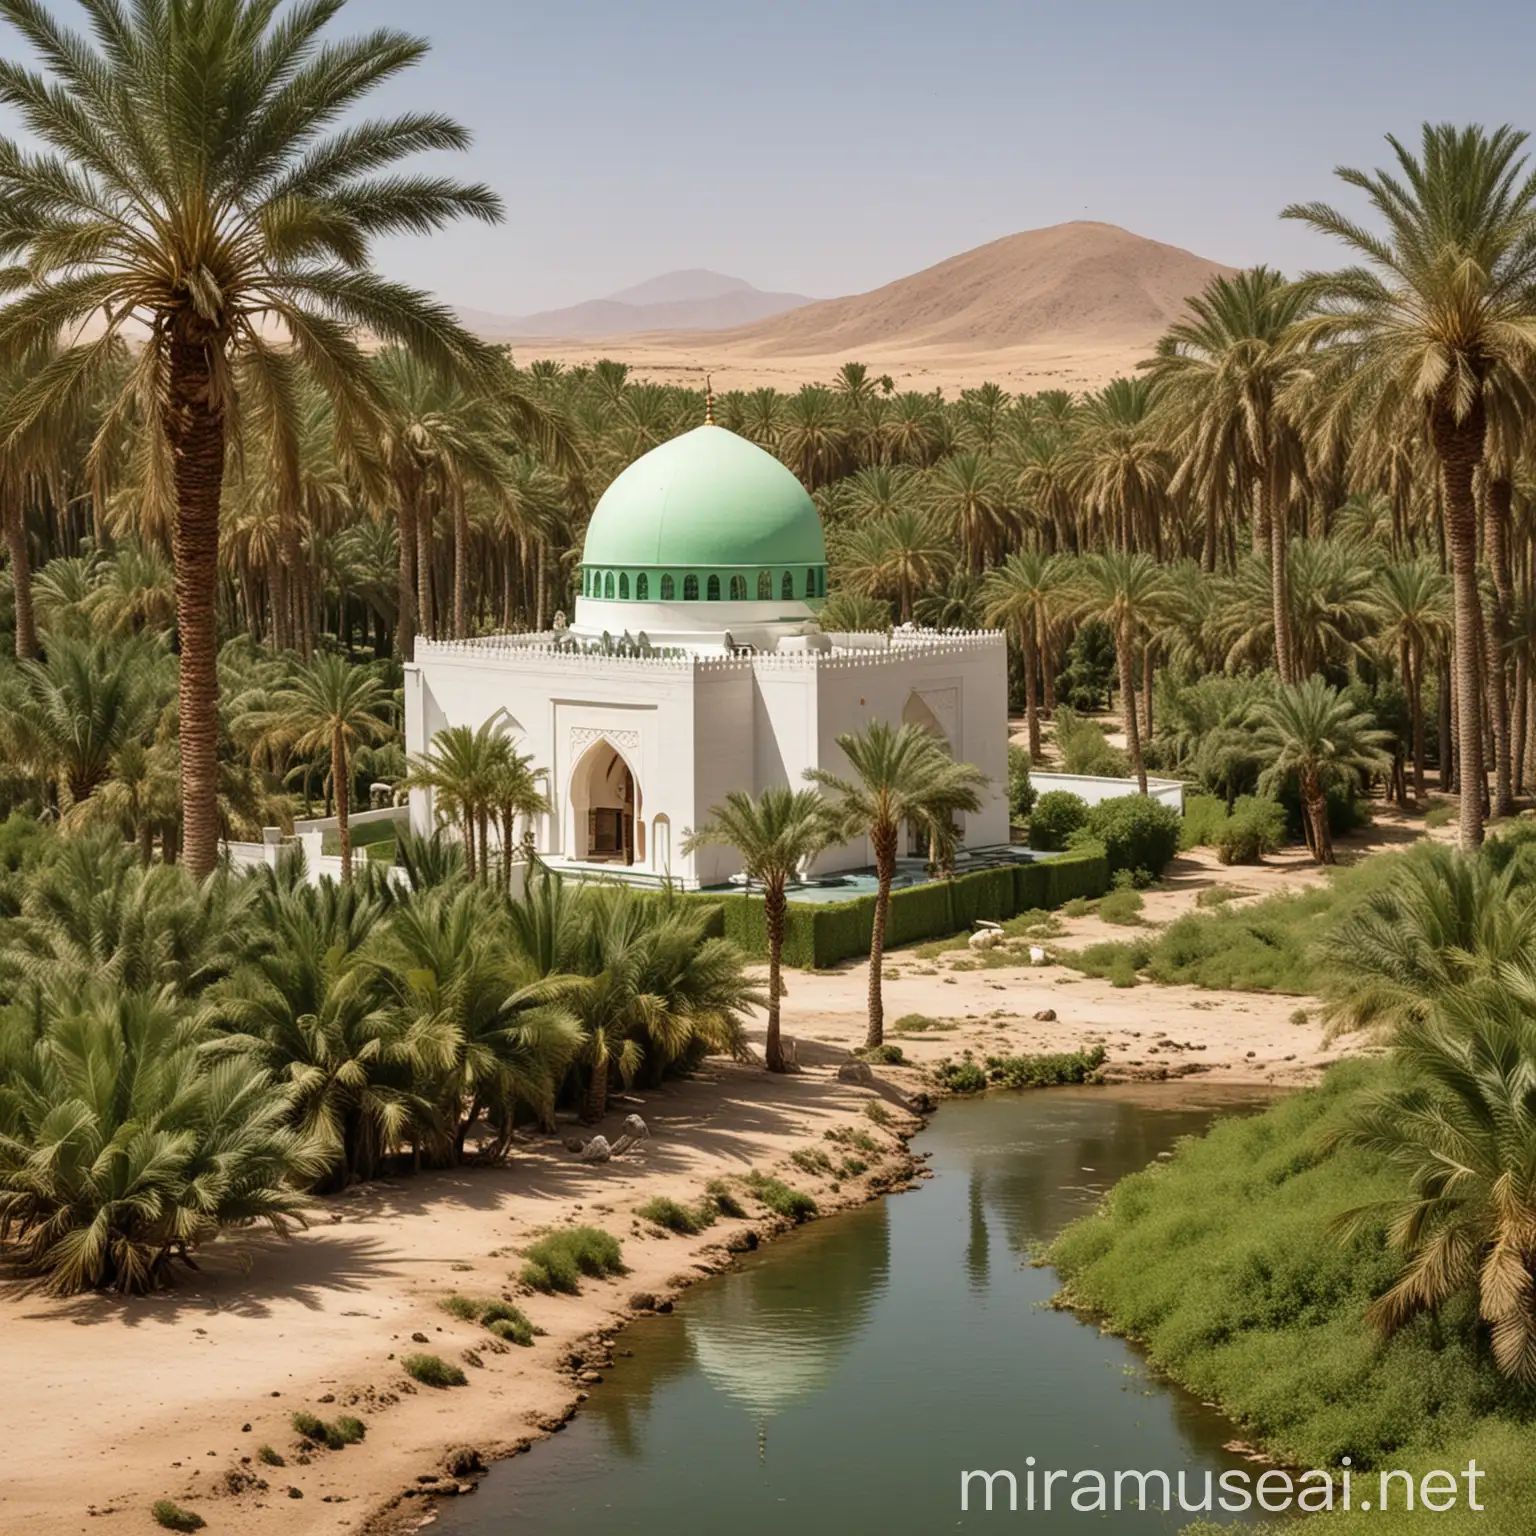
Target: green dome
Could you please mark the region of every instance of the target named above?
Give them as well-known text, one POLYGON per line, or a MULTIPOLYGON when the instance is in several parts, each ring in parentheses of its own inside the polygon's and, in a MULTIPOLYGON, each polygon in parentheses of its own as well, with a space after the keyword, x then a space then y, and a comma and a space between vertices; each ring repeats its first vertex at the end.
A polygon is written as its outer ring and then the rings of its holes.
POLYGON ((727 429, 705 424, 657 447, 623 470, 600 499, 587 531, 582 563, 587 567, 704 568, 823 567, 827 558, 817 507, 794 475, 770 454, 727 429))

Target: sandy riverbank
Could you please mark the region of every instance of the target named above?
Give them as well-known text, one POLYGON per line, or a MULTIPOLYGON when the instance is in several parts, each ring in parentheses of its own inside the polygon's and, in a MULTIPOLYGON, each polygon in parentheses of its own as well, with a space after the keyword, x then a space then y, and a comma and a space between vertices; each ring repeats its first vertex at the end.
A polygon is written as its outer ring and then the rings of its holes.
MULTIPOLYGON (((1124 991, 1057 965, 965 969, 965 951, 924 959, 908 951, 887 958, 887 1020, 923 1013, 949 1027, 897 1037, 913 1066, 882 1069, 872 1089, 838 1082, 835 1069, 864 1038, 866 966, 790 976, 785 1020, 804 1071, 781 1079, 744 1064, 712 1060, 696 1078, 618 1101, 604 1130, 612 1137, 626 1112, 643 1114, 654 1133, 633 1157, 600 1168, 579 1164, 555 1138, 517 1147, 512 1164, 378 1182, 317 1204, 312 1227, 288 1244, 249 1239, 215 1244, 173 1293, 132 1301, 98 1297, 52 1300, 0 1269, 0 1328, 14 1385, 0 1418, 7 1455, 0 1486, 0 1529, 38 1536, 89 1531, 152 1532, 151 1503, 170 1497, 234 1536, 375 1531, 419 1518, 418 1478, 442 1475, 444 1450, 460 1444, 501 1455, 561 1424, 583 1390, 568 1362, 573 1354, 599 1366, 638 1292, 664 1297, 729 1263, 749 1228, 768 1234, 775 1218, 723 1222, 695 1238, 669 1237, 633 1214, 657 1194, 691 1202, 711 1179, 761 1170, 811 1192, 828 1212, 905 1183, 912 1167, 901 1136, 919 1123, 900 1109, 904 1096, 925 1086, 924 1068, 945 1055, 1067 1050, 1102 1041, 1116 1070, 1133 1075, 1191 1071, 1190 1088, 1307 1083, 1344 1048, 1326 1045, 1310 999, 1145 986, 1124 991), (580 1221, 622 1237, 628 1276, 586 1284, 579 1298, 518 1294, 518 1251, 545 1229, 580 1221), (532 1348, 490 1353, 485 1331, 447 1316, 438 1303, 450 1292, 513 1296, 545 1334, 532 1348), (791 1154, 845 1125, 878 1137, 884 1154, 840 1189, 790 1163, 791 1154), (369 1425, 364 1443, 299 1462, 289 1416, 297 1410, 357 1412, 369 1425), (416 1348, 459 1362, 473 1348, 483 1362, 464 1389, 433 1391, 407 1382, 396 1360, 416 1348), (897 1126, 882 1131, 864 1112, 875 1098, 894 1109, 897 1126), (261 1475, 268 1488, 225 1492, 229 1472, 261 1475), (271 1469, 253 1460, 263 1443, 279 1449, 289 1464, 271 1469)), ((1285 855, 1259 869, 1225 870, 1200 853, 1177 860, 1162 891, 1148 893, 1145 918, 1156 925, 1193 908, 1200 890, 1220 880, 1259 896, 1313 884, 1322 876, 1301 858, 1285 855)), ((1066 921, 1060 947, 1127 935, 1088 916, 1066 921)), ((1370 847, 1397 836, 1385 827, 1370 847)))

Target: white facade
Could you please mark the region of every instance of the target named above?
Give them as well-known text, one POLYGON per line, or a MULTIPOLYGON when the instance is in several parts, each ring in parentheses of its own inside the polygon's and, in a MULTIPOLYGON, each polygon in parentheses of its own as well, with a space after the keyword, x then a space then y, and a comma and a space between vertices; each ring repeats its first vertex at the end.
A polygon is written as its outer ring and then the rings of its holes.
MULTIPOLYGON (((1139 793, 1138 781, 1130 778, 1032 771, 1030 776, 1032 786, 1041 794, 1051 791, 1066 791, 1077 796, 1090 806, 1109 800, 1139 793)), ((1168 806, 1182 816, 1185 788, 1182 781, 1148 777, 1147 792, 1149 798, 1168 806)))
MULTIPOLYGON (((807 767, 850 772, 835 738, 879 720, 918 723, 941 734, 956 758, 976 765, 987 777, 981 811, 963 818, 961 846, 969 850, 1008 844, 1006 654, 1001 634, 898 631, 895 635, 822 635, 813 625, 774 625, 774 650, 727 650, 716 633, 700 634, 695 621, 692 644, 663 655, 600 654, 564 647, 563 636, 507 636, 459 642, 419 641, 405 677, 407 750, 421 755, 437 730, 499 719, 539 774, 552 809, 534 830, 540 856, 558 868, 677 883, 687 889, 723 883, 740 870, 739 858, 727 847, 682 854, 685 832, 703 824, 729 791, 800 785, 807 767)), ((821 873, 868 866, 872 853, 863 840, 825 853, 815 868, 821 873)), ((719 614, 716 620, 739 646, 747 639, 731 622, 767 641, 765 614, 719 614)), ((578 603, 576 634, 624 633, 603 623, 605 603, 578 603)), ((412 824, 424 832, 435 822, 430 796, 418 790, 411 799, 412 824)), ((661 622, 647 641, 677 643, 681 626, 661 622)), ((635 624, 637 604, 623 605, 626 629, 635 624)))

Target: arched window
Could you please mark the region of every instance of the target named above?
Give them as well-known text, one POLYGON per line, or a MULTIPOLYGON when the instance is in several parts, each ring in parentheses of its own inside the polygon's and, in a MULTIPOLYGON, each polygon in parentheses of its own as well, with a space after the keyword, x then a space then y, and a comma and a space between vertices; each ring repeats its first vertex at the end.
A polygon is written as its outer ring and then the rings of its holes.
POLYGON ((707 601, 720 601, 721 587, 718 575, 709 575, 707 582, 707 601))
POLYGON ((792 573, 786 570, 782 575, 781 586, 781 601, 792 601, 794 595, 794 587, 792 573))
POLYGON ((672 601, 675 597, 675 584, 674 579, 669 573, 661 576, 660 587, 660 597, 662 601, 672 601))
POLYGON ((614 596, 614 576, 612 572, 608 572, 604 579, 604 597, 611 600, 614 596))
POLYGON ((647 601, 649 594, 648 574, 641 573, 636 576, 635 589, 635 597, 637 601, 647 601))
POLYGON ((697 576, 691 574, 684 577, 683 597, 684 601, 697 601, 699 597, 699 585, 697 576))
POLYGON ((771 601, 773 597, 773 585, 771 571, 759 571, 757 579, 757 597, 759 601, 771 601))
POLYGON ((627 600, 630 594, 629 587, 629 579, 627 573, 620 573, 618 585, 618 595, 620 599, 627 600))
POLYGON ((732 601, 744 601, 747 597, 747 585, 745 577, 739 574, 731 576, 730 583, 730 596, 732 601))

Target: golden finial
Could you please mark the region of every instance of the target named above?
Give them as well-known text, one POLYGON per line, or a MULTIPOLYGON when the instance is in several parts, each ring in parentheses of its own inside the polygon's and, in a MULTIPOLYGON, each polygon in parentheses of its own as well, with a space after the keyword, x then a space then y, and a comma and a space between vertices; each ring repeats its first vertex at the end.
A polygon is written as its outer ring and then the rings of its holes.
POLYGON ((705 425, 715 425, 714 412, 714 399, 711 376, 706 374, 706 403, 705 425))

